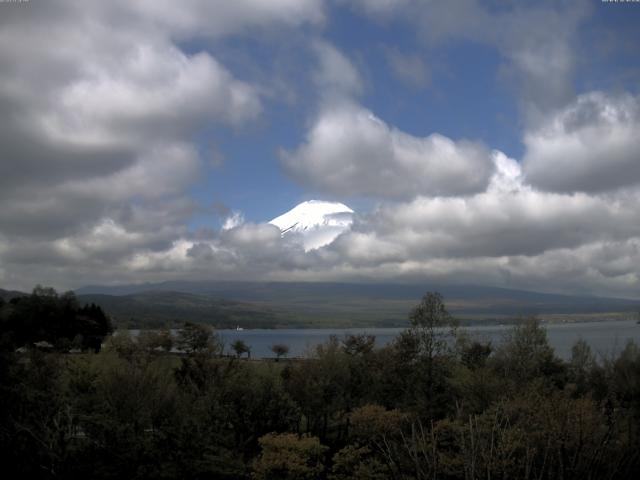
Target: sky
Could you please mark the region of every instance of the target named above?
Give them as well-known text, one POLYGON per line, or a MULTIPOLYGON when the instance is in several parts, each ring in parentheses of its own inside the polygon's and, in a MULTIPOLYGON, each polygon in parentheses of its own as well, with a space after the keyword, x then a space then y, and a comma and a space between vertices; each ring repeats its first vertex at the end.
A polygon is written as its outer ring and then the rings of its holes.
POLYGON ((584 293, 640 299, 640 2, 571 1, 425 0, 115 0, 111 1, 25 0, 0 3, 0 288, 29 289, 38 283, 65 289, 86 285, 191 280, 337 281, 488 285, 560 293, 584 293), (309 199, 343 202, 357 212, 352 229, 325 247, 307 252, 266 222, 309 199))

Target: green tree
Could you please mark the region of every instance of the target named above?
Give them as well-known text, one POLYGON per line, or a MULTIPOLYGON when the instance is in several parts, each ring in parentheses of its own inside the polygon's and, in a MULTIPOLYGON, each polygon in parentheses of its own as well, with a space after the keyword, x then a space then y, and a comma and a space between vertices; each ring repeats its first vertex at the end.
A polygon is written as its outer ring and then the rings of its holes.
POLYGON ((6 342, 16 347, 23 346, 31 346, 36 342, 45 341, 52 344, 60 351, 68 351, 72 346, 73 339, 77 337, 82 339, 82 348, 98 351, 106 335, 112 333, 112 327, 110 319, 98 305, 93 304, 80 307, 74 293, 68 292, 60 295, 52 288, 48 287, 36 286, 31 295, 14 298, 11 303, 11 308, 7 319, 0 324, 2 336, 6 342))
POLYGON ((346 335, 342 341, 344 352, 350 355, 365 355, 371 353, 375 346, 376 337, 373 335, 364 334, 360 335, 346 335))
POLYGON ((410 313, 409 317, 412 327, 412 331, 419 341, 420 350, 423 355, 430 359, 434 358, 436 355, 444 353, 448 349, 447 338, 454 335, 457 327, 457 323, 447 310, 442 295, 437 292, 429 292, 424 295, 419 304, 414 307, 410 313))
POLYGON ((289 352, 289 346, 285 344, 275 344, 270 347, 270 348, 273 353, 276 354, 276 360, 279 361, 279 359, 283 356, 287 356, 289 352))
POLYGON ((243 340, 239 339, 235 341, 231 344, 232 351, 233 350, 236 354, 239 359, 243 354, 247 353, 247 355, 250 351, 249 347, 243 340))
POLYGON ((376 457, 369 447, 365 446, 348 445, 336 453, 333 457, 333 463, 331 472, 328 477, 331 480, 385 480, 392 477, 392 470, 383 462, 376 457))
POLYGON ((136 352, 138 348, 136 342, 128 329, 118 329, 111 335, 110 335, 105 343, 105 352, 111 352, 115 353, 119 356, 126 358, 131 358, 136 352))
POLYGON ((198 353, 221 354, 222 346, 220 339, 210 326, 189 322, 185 322, 182 329, 177 333, 176 345, 178 349, 187 353, 198 353))
POLYGON ((504 343, 497 350, 494 359, 494 364, 498 372, 518 390, 534 379, 538 378, 558 386, 563 385, 566 380, 566 372, 562 361, 555 356, 553 349, 548 343, 546 331, 537 318, 530 317, 514 326, 506 336, 504 343))
POLYGON ((451 409, 452 397, 448 379, 454 358, 454 339, 457 333, 457 323, 447 310, 442 295, 436 292, 428 292, 410 313, 409 317, 412 327, 407 333, 407 337, 413 337, 413 342, 403 341, 416 349, 415 365, 413 367, 413 373, 409 376, 415 392, 415 408, 423 418, 429 419, 440 418, 451 409))
POLYGON ((588 391, 591 375, 598 367, 597 363, 589 345, 583 339, 579 339, 572 347, 572 355, 569 364, 568 372, 570 381, 574 383, 579 393, 583 394, 588 391))
POLYGON ((288 390, 301 409, 305 423, 305 431, 314 433, 324 440, 330 425, 343 414, 347 408, 346 400, 346 387, 349 383, 349 370, 347 360, 348 356, 343 351, 337 338, 333 336, 324 343, 316 346, 313 356, 307 361, 294 363, 282 373, 287 375, 286 382, 288 390))
POLYGON ((166 329, 157 331, 155 330, 142 330, 138 336, 137 343, 142 349, 150 353, 170 352, 173 346, 173 338, 170 331, 166 329))

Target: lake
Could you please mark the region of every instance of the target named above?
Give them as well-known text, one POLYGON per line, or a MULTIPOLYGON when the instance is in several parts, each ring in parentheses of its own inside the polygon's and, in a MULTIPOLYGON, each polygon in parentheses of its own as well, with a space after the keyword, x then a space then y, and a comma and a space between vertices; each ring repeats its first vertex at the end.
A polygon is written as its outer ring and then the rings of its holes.
MULTIPOLYGON (((375 334, 377 346, 382 346, 393 340, 403 328, 353 328, 351 329, 285 329, 269 330, 263 329, 239 330, 217 330, 225 344, 225 352, 230 353, 230 344, 234 341, 240 339, 250 346, 252 358, 261 358, 276 357, 270 349, 273 344, 286 344, 289 348, 289 357, 302 357, 315 346, 328 340, 332 334, 341 338, 348 334, 375 334)), ((549 342, 560 358, 567 359, 571 358, 571 349, 575 342, 581 339, 585 340, 596 354, 606 356, 619 353, 630 339, 640 344, 640 325, 631 320, 564 323, 558 324, 545 324, 549 342)), ((512 325, 492 325, 490 326, 479 326, 465 327, 472 338, 484 341, 491 341, 494 346, 499 344, 512 325)))

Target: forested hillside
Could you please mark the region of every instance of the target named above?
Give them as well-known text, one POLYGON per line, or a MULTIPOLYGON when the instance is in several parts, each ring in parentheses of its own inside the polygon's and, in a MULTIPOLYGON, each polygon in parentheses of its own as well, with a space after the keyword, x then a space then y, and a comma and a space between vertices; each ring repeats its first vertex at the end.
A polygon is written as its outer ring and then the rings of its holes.
POLYGON ((116 325, 149 328, 170 325, 176 326, 185 320, 210 324, 222 328, 241 326, 248 328, 267 328, 290 327, 294 328, 401 327, 407 326, 407 313, 424 291, 437 290, 445 295, 451 313, 466 323, 509 322, 515 317, 535 315, 548 320, 574 321, 634 316, 640 309, 640 302, 635 300, 587 296, 572 296, 471 285, 443 285, 433 286, 423 285, 334 283, 312 282, 276 282, 174 281, 150 284, 84 287, 75 291, 81 302, 99 304, 110 312, 116 325))
POLYGON ((427 294, 410 313, 410 327, 390 345, 375 349, 372 336, 333 338, 304 359, 250 360, 239 344, 236 357, 222 357, 219 339, 211 328, 187 323, 176 339, 161 332, 149 332, 135 339, 125 334, 110 337, 101 352, 72 355, 33 348, 18 354, 4 342, 0 367, 0 447, 6 478, 185 479, 535 479, 636 479, 640 471, 640 348, 630 342, 617 358, 597 358, 583 341, 575 344, 570 362, 556 358, 537 319, 529 319, 516 324, 502 344, 475 343, 452 321, 439 294, 427 294), (187 354, 167 353, 175 345, 187 354))

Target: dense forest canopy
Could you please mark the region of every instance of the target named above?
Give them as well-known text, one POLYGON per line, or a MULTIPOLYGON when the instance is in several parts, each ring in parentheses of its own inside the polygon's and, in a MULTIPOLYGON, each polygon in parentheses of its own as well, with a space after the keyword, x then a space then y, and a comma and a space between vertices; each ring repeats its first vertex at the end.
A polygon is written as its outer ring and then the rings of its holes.
POLYGON ((31 346, 35 343, 62 351, 74 349, 99 351, 102 341, 113 329, 110 320, 101 307, 92 303, 81 307, 73 291, 59 295, 53 288, 36 286, 31 295, 13 297, 7 302, 0 299, 0 328, 1 342, 14 348, 25 346, 31 346))
MULTIPOLYGON (((0 453, 8 478, 265 479, 636 479, 640 471, 640 348, 630 342, 618 357, 597 358, 585 342, 576 342, 570 362, 559 359, 547 342, 546 331, 534 317, 520 321, 499 345, 473 341, 449 316, 441 296, 428 293, 410 314, 411 326, 390 344, 377 349, 372 335, 333 337, 306 357, 301 359, 256 360, 243 355, 251 345, 234 345, 236 355, 223 357, 220 340, 212 328, 188 323, 176 339, 164 332, 147 332, 135 338, 126 334, 109 336, 101 352, 71 355, 34 348, 18 354, 13 348, 17 343, 3 342, 0 358, 0 453), (175 341, 185 353, 169 354, 175 341)), ((56 330, 39 326, 38 335, 57 343, 52 332, 76 331, 59 323, 61 310, 75 312, 64 317, 74 326, 82 312, 68 297, 38 290, 31 298, 3 306, 3 323, 19 314, 18 306, 43 316, 20 314, 25 319, 50 318, 56 330)))

